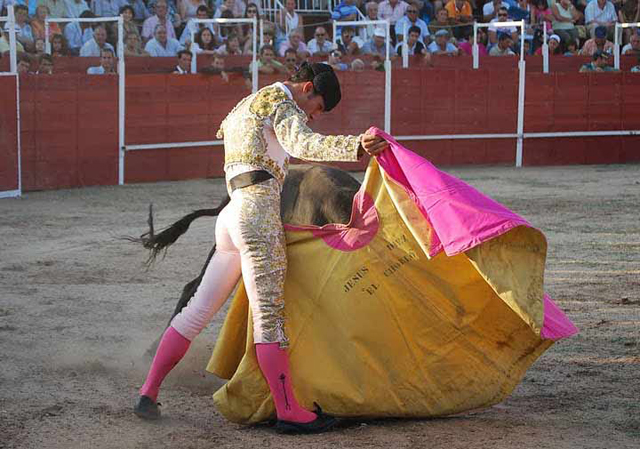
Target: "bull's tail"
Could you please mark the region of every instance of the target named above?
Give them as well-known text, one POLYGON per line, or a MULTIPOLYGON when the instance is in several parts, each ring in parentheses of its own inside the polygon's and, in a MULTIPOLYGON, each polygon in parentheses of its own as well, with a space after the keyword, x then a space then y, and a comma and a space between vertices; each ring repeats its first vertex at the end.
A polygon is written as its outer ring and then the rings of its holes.
POLYGON ((149 265, 153 264, 160 252, 164 251, 165 255, 169 246, 176 242, 178 238, 187 232, 191 223, 198 218, 206 216, 217 216, 231 199, 227 196, 220 204, 217 208, 197 210, 185 216, 157 234, 155 235, 153 217, 153 207, 150 203, 148 219, 149 230, 143 234, 138 238, 132 237, 125 237, 125 239, 136 243, 142 243, 143 246, 150 251, 149 257, 146 263, 149 265))

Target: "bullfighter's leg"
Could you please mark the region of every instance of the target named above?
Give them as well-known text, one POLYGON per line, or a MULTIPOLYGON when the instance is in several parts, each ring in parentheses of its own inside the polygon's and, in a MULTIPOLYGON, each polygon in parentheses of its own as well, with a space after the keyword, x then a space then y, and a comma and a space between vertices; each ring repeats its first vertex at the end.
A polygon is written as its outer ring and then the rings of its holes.
POLYGON ((215 233, 216 237, 217 251, 213 256, 206 270, 201 283, 196 292, 187 305, 180 313, 176 315, 162 337, 145 382, 140 391, 140 399, 134 410, 137 415, 143 418, 152 419, 158 419, 160 414, 156 401, 161 384, 168 373, 173 369, 186 353, 192 340, 206 327, 232 292, 241 275, 241 258, 229 235, 228 219, 233 215, 227 206, 221 213, 217 220, 215 233))

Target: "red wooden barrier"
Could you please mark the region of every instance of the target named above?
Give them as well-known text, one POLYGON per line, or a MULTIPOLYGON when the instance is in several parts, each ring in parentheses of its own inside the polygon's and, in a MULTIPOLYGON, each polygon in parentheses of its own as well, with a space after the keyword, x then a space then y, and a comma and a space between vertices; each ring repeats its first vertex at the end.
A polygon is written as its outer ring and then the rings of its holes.
POLYGON ((16 76, 1 76, 0 81, 0 119, 0 191, 18 190, 18 152, 17 137, 16 76))

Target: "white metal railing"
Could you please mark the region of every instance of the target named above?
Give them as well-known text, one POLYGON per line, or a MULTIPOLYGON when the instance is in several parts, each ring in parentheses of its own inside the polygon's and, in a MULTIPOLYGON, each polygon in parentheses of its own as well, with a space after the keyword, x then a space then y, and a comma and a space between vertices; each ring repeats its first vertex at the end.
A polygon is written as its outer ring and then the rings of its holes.
POLYGON ((640 27, 640 22, 630 23, 621 23, 615 22, 614 45, 614 68, 618 70, 620 69, 620 41, 619 30, 627 28, 631 28, 640 27))
MULTIPOLYGON (((197 24, 202 23, 206 24, 211 23, 221 24, 230 23, 247 23, 252 25, 252 53, 253 51, 252 60, 252 67, 257 68, 252 71, 252 91, 253 93, 257 92, 258 88, 257 54, 258 53, 257 42, 257 21, 255 17, 251 19, 192 19, 193 22, 197 24)), ((197 52, 193 51, 192 56, 191 73, 197 73, 197 52)), ((192 29, 191 34, 191 40, 193 46, 195 43, 195 30, 192 29)), ((261 42, 262 40, 262 32, 261 34, 261 42)))
POLYGON ((15 22, 15 13, 13 3, 7 6, 7 16, 0 17, 0 23, 5 22, 9 28, 8 35, 9 33, 10 59, 10 72, 0 72, 0 76, 8 76, 15 77, 16 81, 16 109, 17 119, 16 140, 17 146, 16 150, 17 166, 17 176, 16 189, 4 191, 0 191, 0 198, 18 197, 22 195, 22 181, 21 150, 21 125, 20 102, 20 80, 17 71, 17 42, 15 22))

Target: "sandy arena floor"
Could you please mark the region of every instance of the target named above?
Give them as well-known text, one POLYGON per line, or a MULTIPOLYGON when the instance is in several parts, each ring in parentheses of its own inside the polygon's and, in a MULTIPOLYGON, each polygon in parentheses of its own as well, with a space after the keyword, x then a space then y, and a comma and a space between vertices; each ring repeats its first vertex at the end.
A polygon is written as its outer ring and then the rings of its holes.
POLYGON ((451 418, 427 420, 383 420, 354 422, 324 436, 282 437, 264 426, 248 428, 229 423, 215 411, 210 395, 223 382, 203 372, 224 314, 220 314, 167 381, 161 397, 164 418, 158 423, 142 422, 130 410, 150 362, 143 354, 163 329, 184 284, 197 275, 212 243, 214 220, 201 218, 153 270, 144 270, 145 250, 117 238, 145 232, 148 203, 154 202, 157 226, 162 228, 193 209, 216 205, 224 190, 220 179, 29 193, 19 199, 0 199, 0 448, 264 448, 496 448, 602 448, 640 448, 640 165, 514 169, 507 167, 447 169, 514 210, 546 233, 549 243, 546 289, 582 331, 578 336, 553 346, 531 369, 510 399, 495 407, 451 418))

